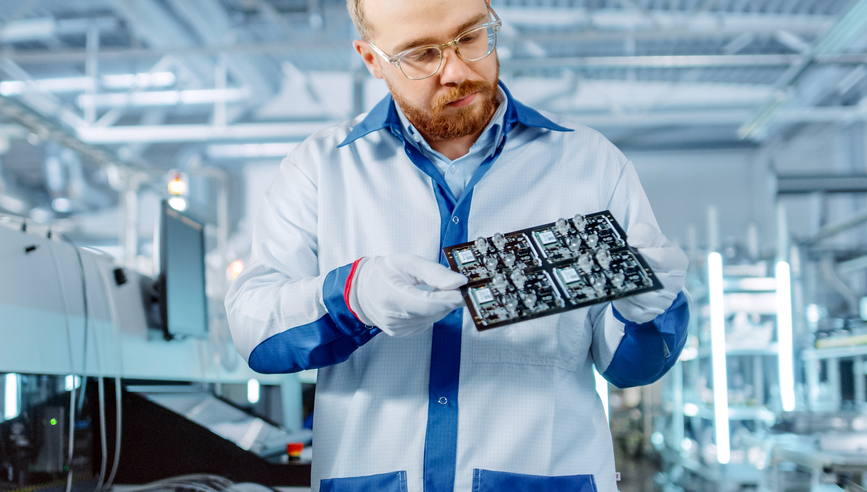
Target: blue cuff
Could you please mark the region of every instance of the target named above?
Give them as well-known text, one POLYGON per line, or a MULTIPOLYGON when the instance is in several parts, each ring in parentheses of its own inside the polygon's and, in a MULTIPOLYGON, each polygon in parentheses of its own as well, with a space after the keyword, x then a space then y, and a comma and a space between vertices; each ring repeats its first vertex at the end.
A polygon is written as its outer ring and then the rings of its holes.
POLYGON ((331 365, 344 361, 358 348, 366 343, 381 331, 377 328, 369 329, 355 317, 349 309, 344 299, 345 286, 353 265, 351 264, 337 268, 327 274, 322 288, 323 300, 329 313, 314 322, 288 329, 263 341, 254 349, 249 358, 249 366, 255 371, 261 373, 289 373, 331 365))
POLYGON ((660 379, 677 361, 685 345, 688 336, 689 308, 686 296, 682 291, 666 311, 647 323, 639 324, 626 320, 612 307, 613 315, 625 325, 625 334, 608 368, 602 376, 618 388, 625 388, 650 384, 660 379))

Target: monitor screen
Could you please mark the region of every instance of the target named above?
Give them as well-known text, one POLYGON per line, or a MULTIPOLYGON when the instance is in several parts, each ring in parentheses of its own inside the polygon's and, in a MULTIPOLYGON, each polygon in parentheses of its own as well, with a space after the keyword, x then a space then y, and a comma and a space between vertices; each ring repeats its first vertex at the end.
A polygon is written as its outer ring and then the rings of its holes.
POLYGON ((206 337, 208 320, 205 284, 204 237, 204 225, 190 216, 171 207, 166 200, 161 203, 160 250, 160 307, 163 329, 166 338, 173 338, 177 336, 194 337, 206 337))

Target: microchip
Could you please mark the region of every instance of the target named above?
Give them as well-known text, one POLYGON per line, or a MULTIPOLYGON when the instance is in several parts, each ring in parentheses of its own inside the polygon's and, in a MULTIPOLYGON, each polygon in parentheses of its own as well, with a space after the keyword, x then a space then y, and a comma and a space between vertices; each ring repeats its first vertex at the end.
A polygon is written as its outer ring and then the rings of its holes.
POLYGON ((465 249, 456 252, 458 261, 464 265, 472 264, 476 261, 476 257, 470 249, 465 249))
POLYGON ((477 301, 480 305, 490 303, 494 301, 495 299, 490 289, 488 288, 473 289, 473 293, 477 301))
POLYGON ((543 231, 537 234, 539 238, 543 245, 548 245, 557 242, 556 236, 550 231, 543 231))
POLYGON ((568 284, 578 282, 581 278, 573 267, 567 267, 569 268, 560 269, 558 270, 563 281, 568 284))

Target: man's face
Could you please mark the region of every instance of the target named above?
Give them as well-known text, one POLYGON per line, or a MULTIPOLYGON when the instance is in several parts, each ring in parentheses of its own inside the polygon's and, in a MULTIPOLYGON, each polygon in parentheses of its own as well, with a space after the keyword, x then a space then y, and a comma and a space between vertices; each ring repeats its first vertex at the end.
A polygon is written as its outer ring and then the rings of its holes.
MULTIPOLYGON (((374 76, 385 80, 395 100, 412 124, 428 139, 449 140, 480 132, 490 120, 496 107, 496 101, 499 64, 495 53, 476 62, 466 62, 458 57, 453 48, 443 49, 442 65, 436 74, 426 79, 410 80, 396 67, 375 54, 371 57, 361 54, 374 76)), ((426 44, 441 44, 449 42, 466 29, 490 21, 485 1, 479 0, 363 0, 362 9, 373 30, 373 43, 388 55, 393 55, 411 47, 426 44)))

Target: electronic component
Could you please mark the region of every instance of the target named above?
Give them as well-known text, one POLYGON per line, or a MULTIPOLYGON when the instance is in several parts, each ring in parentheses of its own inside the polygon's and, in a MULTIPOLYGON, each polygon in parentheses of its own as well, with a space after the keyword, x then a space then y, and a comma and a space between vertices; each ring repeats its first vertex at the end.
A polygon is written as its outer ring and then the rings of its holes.
POLYGON ((474 241, 442 249, 452 269, 468 277, 469 281, 461 290, 478 330, 485 330, 660 289, 662 285, 638 252, 628 246, 625 233, 608 211, 585 215, 578 214, 570 219, 562 218, 553 223, 509 233, 496 233, 491 238, 479 237, 474 241))

